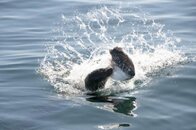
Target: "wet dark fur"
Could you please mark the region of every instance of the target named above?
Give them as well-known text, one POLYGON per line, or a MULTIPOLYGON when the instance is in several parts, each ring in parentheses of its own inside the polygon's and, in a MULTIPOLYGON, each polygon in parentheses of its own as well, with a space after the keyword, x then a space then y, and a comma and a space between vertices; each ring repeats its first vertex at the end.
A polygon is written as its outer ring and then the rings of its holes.
POLYGON ((91 91, 95 91, 99 89, 104 88, 106 82, 109 76, 111 76, 113 72, 113 68, 109 67, 107 68, 103 68, 95 70, 89 74, 87 76, 85 79, 85 85, 86 89, 90 90, 91 91))
POLYGON ((111 50, 110 51, 111 57, 112 55, 112 60, 115 64, 117 66, 125 73, 129 76, 128 79, 130 79, 134 77, 135 75, 135 70, 134 65, 132 61, 128 56, 128 55, 123 52, 122 48, 118 47, 116 47, 111 50))

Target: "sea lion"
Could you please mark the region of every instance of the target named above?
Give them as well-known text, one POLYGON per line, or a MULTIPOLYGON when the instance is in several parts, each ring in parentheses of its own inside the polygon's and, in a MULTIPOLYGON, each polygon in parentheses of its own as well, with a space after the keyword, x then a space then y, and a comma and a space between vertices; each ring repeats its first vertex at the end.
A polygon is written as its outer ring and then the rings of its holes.
POLYGON ((118 47, 113 48, 111 51, 110 49, 110 53, 112 57, 112 62, 113 68, 118 67, 126 74, 126 76, 125 80, 127 80, 133 78, 135 75, 135 70, 134 65, 132 61, 128 56, 127 54, 123 52, 122 48, 118 47))
POLYGON ((113 68, 109 67, 105 68, 103 68, 95 70, 89 74, 87 76, 85 79, 85 85, 86 89, 90 90, 91 91, 95 91, 99 89, 104 88, 106 82, 109 76, 111 76, 113 72, 113 68))

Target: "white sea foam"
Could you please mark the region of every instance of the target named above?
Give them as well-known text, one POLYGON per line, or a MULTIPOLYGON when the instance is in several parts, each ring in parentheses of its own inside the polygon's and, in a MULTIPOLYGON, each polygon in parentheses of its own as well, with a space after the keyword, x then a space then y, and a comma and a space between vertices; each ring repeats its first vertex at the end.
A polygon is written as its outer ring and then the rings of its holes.
MULTIPOLYGON (((39 72, 46 77, 46 78, 55 88, 59 92, 68 95, 80 94, 85 92, 84 79, 88 73, 99 68, 110 66, 111 61, 111 57, 108 50, 118 46, 123 48, 124 50, 134 62, 136 74, 132 80, 126 81, 117 81, 111 78, 107 82, 105 87, 102 91, 112 92, 116 93, 133 89, 137 86, 143 87, 153 79, 153 75, 163 69, 170 66, 174 66, 179 63, 187 59, 178 49, 177 46, 180 41, 180 39, 174 36, 171 31, 164 29, 164 25, 157 23, 148 15, 136 8, 132 9, 117 9, 106 7, 100 7, 102 8, 95 9, 84 14, 79 14, 70 17, 62 16, 62 24, 57 29, 61 35, 55 39, 54 45, 48 47, 48 52, 40 65, 39 72)), ((114 76, 118 78, 121 76, 118 72, 114 76)))

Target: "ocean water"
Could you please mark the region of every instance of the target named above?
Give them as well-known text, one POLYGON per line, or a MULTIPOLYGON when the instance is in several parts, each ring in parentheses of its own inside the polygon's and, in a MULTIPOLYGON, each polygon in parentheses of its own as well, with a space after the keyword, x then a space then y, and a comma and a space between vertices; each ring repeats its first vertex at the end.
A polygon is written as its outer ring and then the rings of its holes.
MULTIPOLYGON (((137 130, 196 130, 196 105, 195 101, 196 97, 196 35, 195 31, 196 27, 196 2, 193 0, 188 1, 166 0, 141 0, 137 1, 119 0, 98 0, 94 1, 80 0, 66 1, 68 0, 36 0, 32 1, 22 0, 1 0, 0 5, 0 116, 0 130, 119 130, 126 130, 130 129, 137 130), (109 66, 111 58, 109 50, 116 46, 120 46, 128 54, 135 64, 136 76, 132 79, 128 81, 121 81, 110 78, 106 84, 105 88, 97 92, 97 96, 89 94, 84 85, 84 79, 86 75, 95 69, 109 66)), ((118 78, 123 76, 117 71, 112 77, 118 78)))

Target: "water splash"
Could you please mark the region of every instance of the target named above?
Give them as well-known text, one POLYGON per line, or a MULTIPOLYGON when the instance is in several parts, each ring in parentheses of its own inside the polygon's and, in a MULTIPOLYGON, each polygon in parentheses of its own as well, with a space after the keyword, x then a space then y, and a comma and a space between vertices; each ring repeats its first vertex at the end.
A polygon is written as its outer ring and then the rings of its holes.
POLYGON ((131 57, 135 65, 136 75, 133 80, 121 82, 110 79, 106 84, 105 89, 101 90, 102 92, 116 93, 133 89, 138 86, 144 86, 153 79, 153 75, 156 74, 166 67, 173 66, 186 60, 186 57, 178 50, 177 46, 181 39, 175 37, 171 31, 164 29, 164 25, 157 23, 148 15, 137 8, 129 9, 117 9, 104 6, 100 8, 92 10, 84 14, 79 14, 69 17, 62 15, 62 23, 57 29, 61 36, 55 39, 55 44, 47 48, 48 52, 40 65, 39 72, 46 77, 46 78, 55 88, 59 92, 67 95, 80 94, 85 92, 84 79, 88 73, 98 68, 110 66, 111 57, 108 50, 117 46, 122 47, 127 54, 131 57))

